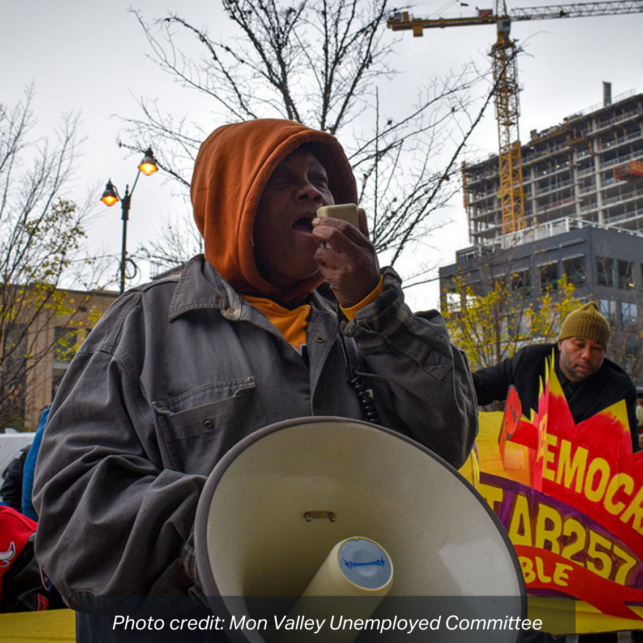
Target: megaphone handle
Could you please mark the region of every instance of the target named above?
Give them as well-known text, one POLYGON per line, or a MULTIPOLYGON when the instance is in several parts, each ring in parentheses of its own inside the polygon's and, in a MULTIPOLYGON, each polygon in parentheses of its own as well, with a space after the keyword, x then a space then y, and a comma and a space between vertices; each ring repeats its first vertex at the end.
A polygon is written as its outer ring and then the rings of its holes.
POLYGON ((381 420, 373 401, 372 397, 366 389, 363 381, 360 375, 356 372, 355 367, 350 361, 349 352, 353 358, 355 366, 358 362, 357 353, 353 341, 347 346, 340 327, 338 333, 346 370, 346 377, 347 381, 356 392, 362 413, 365 419, 370 422, 376 424, 381 425, 381 420))

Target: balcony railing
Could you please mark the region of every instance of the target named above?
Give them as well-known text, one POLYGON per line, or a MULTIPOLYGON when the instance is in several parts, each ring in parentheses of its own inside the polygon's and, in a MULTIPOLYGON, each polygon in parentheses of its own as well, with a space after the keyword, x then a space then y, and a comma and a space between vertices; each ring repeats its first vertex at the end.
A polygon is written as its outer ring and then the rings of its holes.
POLYGON ((574 217, 564 217, 500 237, 500 245, 504 249, 569 232, 575 229, 579 229, 587 227, 618 231, 622 233, 638 237, 643 238, 643 231, 630 230, 612 225, 616 218, 611 219, 609 225, 588 221, 574 217))

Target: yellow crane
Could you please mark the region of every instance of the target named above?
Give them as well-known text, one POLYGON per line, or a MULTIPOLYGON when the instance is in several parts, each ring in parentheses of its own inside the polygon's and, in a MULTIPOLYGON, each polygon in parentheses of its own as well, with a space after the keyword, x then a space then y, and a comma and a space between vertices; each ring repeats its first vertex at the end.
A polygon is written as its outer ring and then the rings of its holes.
POLYGON ((515 232, 525 227, 521 150, 519 135, 519 90, 517 74, 517 46, 509 36, 512 21, 519 21, 643 13, 643 0, 615 0, 521 8, 508 11, 505 0, 495 0, 495 9, 477 9, 477 15, 469 17, 427 19, 415 18, 405 11, 397 11, 388 19, 388 27, 395 31, 411 30, 414 36, 422 36, 424 29, 487 24, 497 24, 497 39, 491 50, 497 123, 499 143, 499 173, 503 234, 515 232))

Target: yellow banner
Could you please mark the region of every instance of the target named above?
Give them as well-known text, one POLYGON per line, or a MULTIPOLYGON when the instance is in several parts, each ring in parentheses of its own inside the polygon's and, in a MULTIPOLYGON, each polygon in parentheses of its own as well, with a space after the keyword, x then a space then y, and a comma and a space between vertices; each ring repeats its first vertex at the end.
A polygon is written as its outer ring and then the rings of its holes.
POLYGON ((474 452, 461 471, 475 486, 500 519, 517 551, 529 596, 529 618, 543 618, 544 630, 557 634, 643 629, 643 457, 643 453, 633 454, 625 401, 621 402, 576 425, 552 366, 540 397, 538 412, 528 420, 521 415, 520 402, 514 390, 509 395, 505 413, 481 413, 479 434, 474 452), (574 632, 569 632, 570 610, 575 616, 574 632))
POLYGON ((25 643, 29 642, 48 643, 75 643, 76 639, 75 626, 75 613, 68 609, 46 611, 0 614, 0 643, 25 643))

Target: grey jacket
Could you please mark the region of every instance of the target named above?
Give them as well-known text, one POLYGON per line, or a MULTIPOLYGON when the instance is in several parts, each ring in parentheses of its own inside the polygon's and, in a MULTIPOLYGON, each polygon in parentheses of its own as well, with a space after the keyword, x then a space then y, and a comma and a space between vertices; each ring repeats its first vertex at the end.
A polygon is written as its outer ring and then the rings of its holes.
MULTIPOLYGON (((309 366, 262 313, 242 299, 201 256, 194 258, 179 277, 153 283, 128 292, 114 303, 80 348, 58 392, 43 440, 35 479, 35 505, 40 515, 36 553, 45 571, 73 608, 84 595, 119 596, 186 593, 191 581, 181 561, 191 531, 198 499, 208 474, 232 445, 257 429, 284 419, 314 415, 362 417, 355 391, 347 384, 335 309, 317 293, 311 296, 312 309, 307 331, 309 366)), ((414 315, 403 302, 399 279, 392 269, 384 269, 384 293, 343 327, 347 343, 356 340, 366 388, 372 389, 382 424, 411 436, 457 467, 466 459, 477 433, 477 411, 470 372, 464 355, 450 344, 444 322, 436 311, 414 315)))

